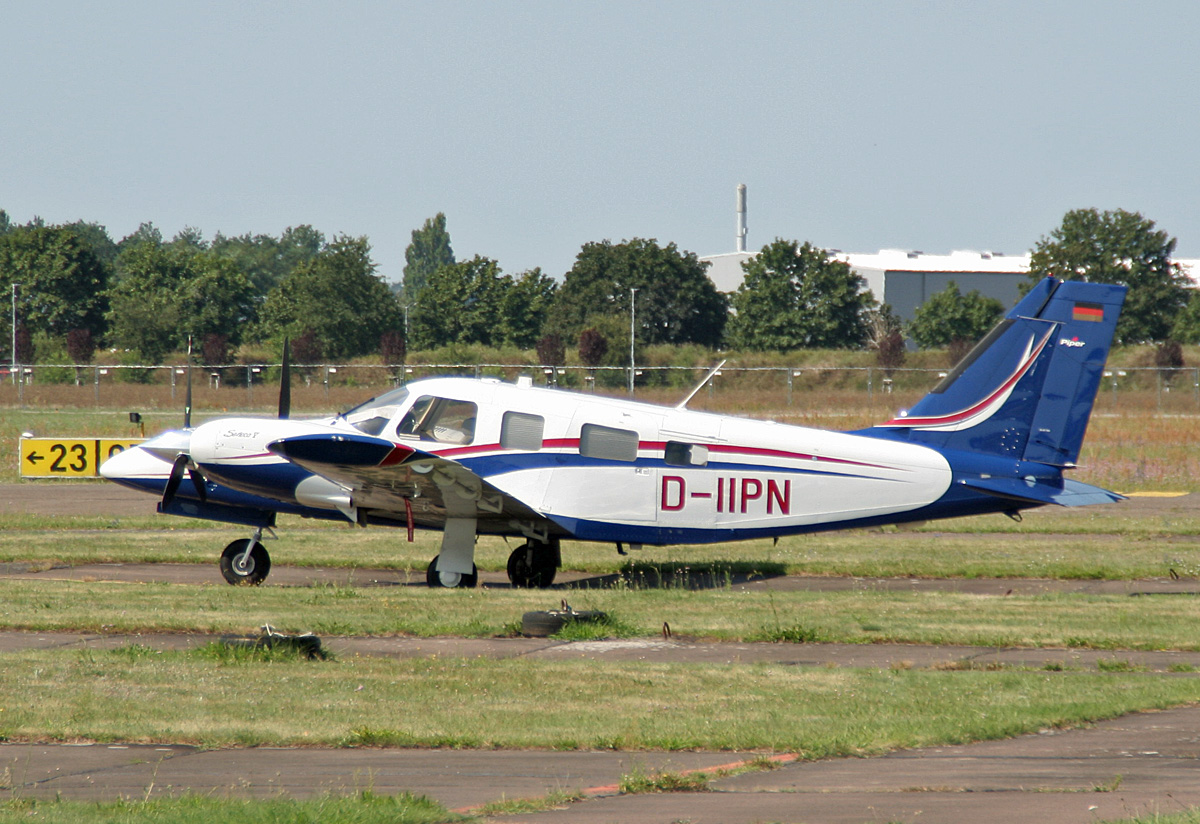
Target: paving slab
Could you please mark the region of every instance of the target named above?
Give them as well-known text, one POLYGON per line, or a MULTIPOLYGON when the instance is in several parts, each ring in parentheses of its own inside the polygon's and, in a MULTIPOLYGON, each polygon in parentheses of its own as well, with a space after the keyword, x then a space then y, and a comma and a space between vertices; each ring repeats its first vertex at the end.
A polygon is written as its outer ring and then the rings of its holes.
POLYGON ((540 797, 556 790, 579 790, 599 784, 613 784, 629 772, 686 771, 727 763, 734 757, 730 753, 650 752, 584 752, 265 748, 207 750, 175 746, 141 746, 0 744, 0 790, 13 797, 83 800, 139 799, 187 792, 257 798, 280 796, 307 798, 327 793, 350 794, 366 790, 382 794, 408 792, 428 796, 451 808, 468 808, 507 798, 540 797))
POLYGON ((787 763, 775 770, 714 779, 709 793, 605 797, 553 811, 505 817, 504 821, 542 824, 620 822, 805 822, 809 824, 855 824, 884 821, 960 824, 964 822, 1087 822, 1180 810, 1200 805, 1200 708, 1136 714, 1071 731, 1051 731, 1000 741, 897 752, 883 757, 787 763))
POLYGON ((304 796, 370 791, 389 794, 407 791, 433 798, 452 809, 467 810, 492 801, 543 796, 554 791, 592 791, 592 798, 544 812, 503 816, 495 821, 558 824, 681 822, 805 822, 809 824, 857 824, 880 821, 949 823, 1032 821, 1065 824, 1177 811, 1200 805, 1200 708, 1135 714, 1072 731, 1048 731, 1007 740, 903 751, 880 757, 788 763, 774 770, 713 779, 710 792, 622 796, 611 787, 626 773, 707 769, 747 756, 729 753, 497 752, 431 750, 260 748, 206 751, 182 746, 139 746, 0 744, 0 788, 11 797, 93 800, 148 797, 193 792, 243 797, 304 796))

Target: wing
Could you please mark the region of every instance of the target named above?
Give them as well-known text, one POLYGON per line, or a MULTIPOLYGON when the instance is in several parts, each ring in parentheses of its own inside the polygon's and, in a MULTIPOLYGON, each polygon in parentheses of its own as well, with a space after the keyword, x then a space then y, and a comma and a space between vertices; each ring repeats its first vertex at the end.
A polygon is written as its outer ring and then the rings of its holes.
POLYGON ((319 433, 283 438, 267 445, 271 452, 309 471, 329 479, 350 490, 353 505, 375 518, 405 522, 410 511, 415 525, 430 528, 443 528, 448 517, 476 517, 478 532, 491 534, 564 535, 565 531, 523 502, 503 492, 458 462, 384 439, 348 433, 319 433))

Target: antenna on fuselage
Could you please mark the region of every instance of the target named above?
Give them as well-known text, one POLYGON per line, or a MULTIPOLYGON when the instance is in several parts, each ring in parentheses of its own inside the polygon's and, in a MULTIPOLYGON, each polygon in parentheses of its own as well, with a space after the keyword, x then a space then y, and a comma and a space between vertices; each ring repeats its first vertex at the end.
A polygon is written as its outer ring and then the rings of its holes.
POLYGON ((725 364, 727 360, 723 360, 710 370, 707 374, 692 391, 688 394, 686 398, 675 407, 676 410, 683 411, 692 398, 711 380, 725 364))
POLYGON ((184 413, 184 429, 189 429, 191 426, 191 417, 193 402, 192 369, 193 351, 193 337, 189 334, 187 345, 186 384, 186 389, 184 413))

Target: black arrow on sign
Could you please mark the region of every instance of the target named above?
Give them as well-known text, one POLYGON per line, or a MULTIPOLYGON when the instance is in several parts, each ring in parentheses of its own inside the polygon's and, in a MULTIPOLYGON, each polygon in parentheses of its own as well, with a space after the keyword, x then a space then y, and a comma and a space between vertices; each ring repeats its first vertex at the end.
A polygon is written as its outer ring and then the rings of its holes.
POLYGON ((35 451, 29 454, 27 460, 31 463, 36 464, 45 458, 35 451))

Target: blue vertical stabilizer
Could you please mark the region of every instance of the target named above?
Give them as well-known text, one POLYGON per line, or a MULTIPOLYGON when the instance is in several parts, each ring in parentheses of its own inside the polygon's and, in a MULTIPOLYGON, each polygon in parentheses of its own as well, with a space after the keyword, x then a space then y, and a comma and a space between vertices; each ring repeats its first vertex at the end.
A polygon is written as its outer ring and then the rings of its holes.
POLYGON ((1046 279, 1036 285, 936 388, 905 414, 861 433, 920 443, 945 450, 958 450, 1063 467, 1075 465, 1100 383, 1126 291, 1125 286, 1046 279))

